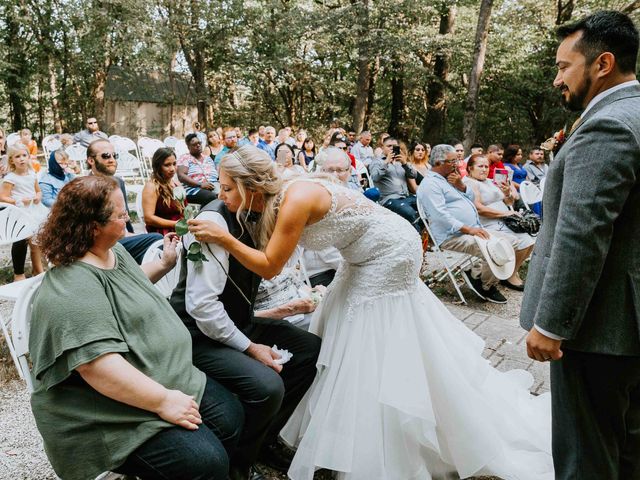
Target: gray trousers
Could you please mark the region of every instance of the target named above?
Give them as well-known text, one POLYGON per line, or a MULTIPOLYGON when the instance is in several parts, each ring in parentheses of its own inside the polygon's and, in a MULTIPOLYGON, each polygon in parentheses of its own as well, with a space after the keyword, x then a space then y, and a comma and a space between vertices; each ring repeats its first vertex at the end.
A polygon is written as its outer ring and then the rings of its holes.
POLYGON ((620 356, 580 352, 564 348, 563 359, 551 362, 552 425, 552 440, 555 476, 556 480, 640 480, 640 357, 620 356))
MULTIPOLYGON (((479 258, 480 262, 474 262, 471 272, 471 277, 481 279, 483 288, 488 289, 499 282, 491 270, 480 249, 473 235, 465 234, 451 237, 440 244, 440 248, 444 250, 450 250, 475 256, 479 258)), ((518 239, 514 236, 505 233, 492 231, 490 234, 498 237, 506 238, 515 248, 519 243, 518 239)))

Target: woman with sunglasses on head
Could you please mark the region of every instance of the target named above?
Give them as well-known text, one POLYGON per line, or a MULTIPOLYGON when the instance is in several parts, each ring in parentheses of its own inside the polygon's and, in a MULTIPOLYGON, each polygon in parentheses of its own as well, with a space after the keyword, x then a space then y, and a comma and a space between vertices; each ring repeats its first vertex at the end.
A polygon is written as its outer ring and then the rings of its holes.
POLYGON ((115 179, 107 176, 92 175, 74 179, 62 189, 38 238, 43 251, 53 267, 44 277, 34 300, 29 345, 36 387, 31 398, 32 410, 49 459, 58 476, 67 480, 94 478, 104 471, 112 471, 145 479, 228 479, 229 454, 234 451, 243 423, 242 407, 232 394, 193 366, 190 334, 153 284, 176 265, 176 234, 165 236, 162 258, 139 267, 118 241, 125 234, 126 206, 115 179), (82 292, 70 301, 66 292, 82 292))
POLYGON ((246 145, 223 159, 220 166, 221 200, 235 209, 238 218, 246 217, 250 210, 262 213, 252 233, 258 248, 250 248, 213 221, 189 220, 190 230, 198 241, 219 244, 245 267, 266 279, 279 273, 298 244, 315 252, 334 246, 344 259, 311 322, 310 331, 323 337, 314 383, 280 435, 291 445, 299 445, 288 474, 293 480, 311 480, 317 468, 335 470, 341 479, 413 479, 458 474, 460 479, 476 475, 495 475, 506 479, 551 480, 553 476, 550 435, 549 397, 532 397, 527 390, 533 378, 525 372, 500 373, 482 357, 484 342, 449 312, 418 277, 424 256, 419 236, 410 223, 392 212, 323 176, 302 177, 281 183, 267 154, 246 145))

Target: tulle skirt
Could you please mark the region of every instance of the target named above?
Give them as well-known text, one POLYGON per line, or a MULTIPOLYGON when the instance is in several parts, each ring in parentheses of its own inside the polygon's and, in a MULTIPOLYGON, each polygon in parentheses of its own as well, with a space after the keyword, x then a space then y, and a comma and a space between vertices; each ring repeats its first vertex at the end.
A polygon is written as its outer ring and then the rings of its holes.
POLYGON ((534 397, 528 392, 534 378, 527 372, 516 370, 504 373, 495 370, 482 356, 484 342, 454 317, 426 286, 418 281, 411 291, 393 294, 354 305, 345 294, 348 289, 333 284, 313 318, 310 330, 323 337, 317 375, 312 386, 281 433, 285 442, 298 448, 288 475, 295 480, 311 480, 316 469, 325 468, 338 472, 338 478, 353 480, 400 480, 442 478, 464 478, 476 475, 495 475, 505 479, 550 480, 554 477, 551 450, 551 407, 549 394, 534 397))

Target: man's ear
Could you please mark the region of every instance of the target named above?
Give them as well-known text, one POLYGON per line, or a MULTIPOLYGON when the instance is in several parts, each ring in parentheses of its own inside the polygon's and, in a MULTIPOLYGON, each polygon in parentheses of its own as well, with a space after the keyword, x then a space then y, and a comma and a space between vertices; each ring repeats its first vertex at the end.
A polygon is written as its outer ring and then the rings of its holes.
POLYGON ((93 167, 94 165, 94 161, 93 157, 87 157, 86 160, 86 162, 89 167, 93 167))
POLYGON ((597 77, 601 78, 611 74, 615 70, 616 66, 616 60, 614 54, 610 52, 603 52, 594 62, 597 69, 596 73, 597 77))

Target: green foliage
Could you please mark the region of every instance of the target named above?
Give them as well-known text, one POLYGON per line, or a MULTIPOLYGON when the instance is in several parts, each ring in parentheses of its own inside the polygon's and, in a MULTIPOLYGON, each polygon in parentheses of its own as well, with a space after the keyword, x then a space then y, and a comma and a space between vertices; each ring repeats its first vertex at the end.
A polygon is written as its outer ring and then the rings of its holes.
MULTIPOLYGON (((53 132, 56 127, 64 131, 77 131, 86 115, 102 111, 105 76, 113 65, 140 71, 179 71, 192 73, 204 121, 215 125, 236 124, 247 128, 263 124, 303 126, 312 131, 317 140, 334 119, 347 127, 351 125, 357 91, 359 55, 366 51, 372 78, 367 115, 370 129, 377 133, 389 129, 394 95, 400 95, 399 128, 410 140, 421 137, 431 105, 430 84, 442 82, 447 116, 441 142, 461 135, 467 75, 470 71, 479 1, 471 0, 0 0, 0 39, 6 51, 0 63, 0 121, 9 131, 28 125, 38 137, 53 132), (439 35, 440 18, 452 5, 457 10, 453 34, 439 35), (447 78, 440 78, 434 68, 437 54, 451 59, 447 78)), ((503 0, 494 4, 485 68, 480 89, 477 138, 484 143, 499 141, 534 145, 571 120, 559 104, 559 97, 552 87, 556 41, 553 34, 557 4, 551 0, 503 0)), ((622 8, 628 0, 586 0, 574 6, 574 19, 600 8, 622 8)))

